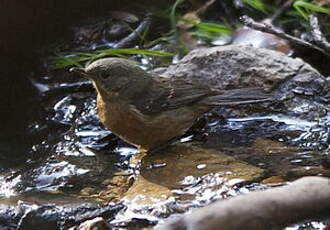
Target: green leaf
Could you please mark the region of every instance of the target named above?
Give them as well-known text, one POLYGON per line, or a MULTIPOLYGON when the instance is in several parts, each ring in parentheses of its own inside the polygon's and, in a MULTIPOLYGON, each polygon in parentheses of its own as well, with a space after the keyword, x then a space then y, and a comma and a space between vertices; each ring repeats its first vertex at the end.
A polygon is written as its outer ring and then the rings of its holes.
POLYGON ((155 51, 139 49, 114 49, 112 50, 99 50, 95 52, 99 53, 103 53, 111 55, 113 54, 118 55, 143 55, 152 56, 169 57, 174 55, 171 53, 159 51, 155 51))
POLYGON ((259 11, 263 12, 263 13, 268 15, 273 11, 272 7, 271 7, 266 4, 261 0, 243 0, 243 2, 254 8, 259 11))
POLYGON ((322 7, 312 3, 302 0, 298 0, 294 2, 293 6, 300 14, 305 20, 308 20, 308 15, 314 12, 323 13, 330 15, 330 9, 328 8, 322 7))
POLYGON ((58 54, 57 56, 49 58, 49 62, 51 66, 51 69, 61 69, 73 66, 77 66, 82 67, 82 63, 91 62, 101 58, 112 56, 112 57, 116 57, 127 58, 128 55, 142 55, 151 56, 166 57, 170 57, 174 54, 166 52, 137 49, 110 49, 108 50, 99 50, 92 52, 76 52, 68 54, 58 54))
POLYGON ((197 22, 192 20, 181 18, 180 21, 194 26, 195 30, 189 33, 194 36, 197 37, 202 40, 211 40, 216 39, 224 35, 227 36, 232 34, 233 30, 233 29, 222 24, 207 22, 197 22))

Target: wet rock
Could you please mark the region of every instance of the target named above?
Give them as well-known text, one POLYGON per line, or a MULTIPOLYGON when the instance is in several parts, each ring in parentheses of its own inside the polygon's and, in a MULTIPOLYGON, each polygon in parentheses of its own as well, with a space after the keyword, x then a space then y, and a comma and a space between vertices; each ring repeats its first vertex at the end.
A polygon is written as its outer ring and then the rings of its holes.
POLYGON ((171 191, 167 188, 163 186, 148 181, 140 175, 139 175, 134 184, 127 192, 124 198, 122 199, 124 199, 131 202, 135 205, 153 205, 162 202, 166 201, 169 197, 173 195, 171 191))
POLYGON ((305 176, 314 176, 316 175, 329 177, 330 173, 330 171, 318 166, 308 166, 304 167, 299 167, 291 168, 287 173, 287 177, 292 179, 299 178, 305 176))
POLYGON ((97 217, 91 220, 88 220, 82 223, 78 228, 78 230, 110 230, 112 229, 110 225, 102 218, 101 217, 97 217))
POLYGON ((112 218, 123 207, 122 205, 106 206, 100 206, 96 204, 86 203, 87 204, 74 205, 74 204, 62 206, 48 205, 39 206, 30 204, 24 204, 19 206, 17 210, 21 213, 21 217, 17 224, 17 230, 23 230, 46 229, 51 230, 66 229, 75 225, 78 225, 86 220, 94 218, 100 216, 107 219, 112 218))
POLYGON ((117 220, 127 226, 128 229, 142 229, 139 227, 141 224, 147 226, 158 221, 159 218, 164 218, 168 217, 173 210, 172 206, 176 204, 175 198, 170 189, 164 186, 153 183, 147 180, 140 175, 139 174, 135 182, 122 199, 123 203, 127 208, 122 210, 116 217, 117 220))
POLYGON ((253 181, 259 178, 263 175, 263 170, 257 167, 248 164, 226 155, 223 152, 212 149, 203 148, 197 144, 188 143, 184 144, 179 144, 171 146, 165 150, 158 154, 153 154, 147 155, 143 160, 140 174, 147 180, 153 183, 171 188, 178 188, 182 186, 182 182, 189 176, 198 177, 213 173, 219 173, 223 178, 230 179, 240 179, 244 181, 253 181))
POLYGON ((21 214, 17 208, 11 206, 1 205, 0 208, 0 229, 7 230, 11 230, 16 229, 17 223, 21 215, 21 214))
POLYGON ((261 181, 262 184, 281 184, 285 182, 286 181, 282 178, 278 176, 273 176, 268 178, 267 178, 261 181))
POLYGON ((122 198, 132 185, 134 181, 134 178, 129 175, 116 175, 111 178, 112 179, 107 179, 107 183, 109 183, 106 189, 102 190, 94 197, 98 199, 98 201, 105 202, 117 202, 122 198))
POLYGON ((227 195, 235 193, 237 189, 233 188, 244 181, 254 181, 262 177, 264 171, 257 167, 247 164, 232 157, 226 155, 219 151, 203 148, 196 143, 179 143, 153 154, 147 154, 142 160, 139 174, 130 188, 125 194, 122 200, 127 207, 119 213, 114 221, 120 226, 140 222, 146 220, 150 223, 157 222, 161 219, 166 218, 175 213, 182 213, 194 208, 203 206, 215 200, 220 199, 227 195))
POLYGON ((54 230, 59 228, 61 219, 60 210, 60 209, 54 206, 44 206, 31 210, 24 214, 18 224, 18 230, 33 230, 37 228, 42 229, 49 229, 54 230))
POLYGON ((265 139, 257 138, 252 147, 253 148, 255 149, 255 153, 258 154, 265 154, 269 155, 276 154, 295 154, 301 151, 300 149, 295 147, 291 147, 282 142, 270 140, 265 139))

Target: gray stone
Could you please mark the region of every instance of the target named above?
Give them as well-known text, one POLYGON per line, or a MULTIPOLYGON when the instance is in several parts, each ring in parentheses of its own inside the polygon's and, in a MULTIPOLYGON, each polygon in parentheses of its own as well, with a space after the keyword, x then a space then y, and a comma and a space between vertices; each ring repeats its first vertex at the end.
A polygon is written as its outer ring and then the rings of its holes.
MULTIPOLYGON (((328 113, 329 109, 328 105, 330 97, 328 93, 328 81, 317 70, 299 58, 292 58, 282 53, 271 50, 246 46, 229 45, 217 47, 198 49, 191 52, 176 64, 171 65, 167 68, 159 68, 154 70, 153 73, 158 74, 164 77, 174 77, 219 89, 228 89, 250 87, 262 87, 276 98, 273 102, 256 105, 260 111, 285 114, 311 120, 324 116, 328 113)), ((239 111, 243 111, 242 106, 239 111)))
POLYGON ((316 81, 320 84, 324 83, 325 79, 319 72, 309 65, 298 58, 292 58, 282 53, 275 51, 259 48, 255 48, 247 46, 239 46, 231 45, 209 48, 193 50, 178 63, 165 68, 157 69, 153 71, 165 77, 178 77, 189 81, 193 80, 202 84, 206 84, 221 89, 249 87, 253 86, 269 88, 275 87, 280 83, 293 79, 298 82, 305 82, 316 81))

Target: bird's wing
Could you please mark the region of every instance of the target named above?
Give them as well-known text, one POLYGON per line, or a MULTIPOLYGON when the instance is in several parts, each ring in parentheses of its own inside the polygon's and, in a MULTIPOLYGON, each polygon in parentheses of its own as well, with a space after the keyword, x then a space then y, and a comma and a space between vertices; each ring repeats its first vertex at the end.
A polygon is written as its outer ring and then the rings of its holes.
POLYGON ((199 85, 176 79, 166 79, 159 78, 153 82, 143 94, 136 97, 132 101, 134 106, 142 113, 148 115, 156 114, 165 111, 178 108, 184 106, 189 106, 197 103, 202 106, 208 106, 212 107, 224 105, 236 105, 258 103, 273 100, 272 95, 265 93, 264 89, 260 88, 245 88, 226 90, 213 90, 206 86, 199 85))
POLYGON ((163 111, 174 109, 184 106, 188 106, 207 97, 215 94, 207 87, 194 84, 179 80, 171 79, 165 79, 159 78, 150 85, 143 95, 140 95, 138 99, 133 100, 134 106, 140 111, 144 114, 150 115, 159 113, 163 111))
POLYGON ((245 104, 258 103, 268 101, 273 101, 274 99, 274 95, 272 94, 266 93, 264 89, 259 87, 252 87, 250 88, 244 88, 225 90, 218 91, 218 94, 214 95, 212 95, 202 100, 201 103, 204 104, 216 106, 227 105, 240 105, 245 104))

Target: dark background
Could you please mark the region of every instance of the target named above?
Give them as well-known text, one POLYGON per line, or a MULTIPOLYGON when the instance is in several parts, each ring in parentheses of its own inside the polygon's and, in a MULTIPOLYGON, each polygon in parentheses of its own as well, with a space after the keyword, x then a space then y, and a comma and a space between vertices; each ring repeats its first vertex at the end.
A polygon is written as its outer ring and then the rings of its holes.
MULTIPOLYGON (((88 0, 0 0, 0 29, 1 33, 0 44, 0 139, 0 161, 2 157, 9 158, 17 157, 27 152, 30 144, 29 136, 25 133, 29 122, 38 109, 38 96, 27 77, 35 71, 40 65, 38 54, 38 50, 60 38, 63 39, 67 34, 68 27, 86 17, 103 14, 109 10, 124 10, 134 7, 132 4, 145 7, 145 4, 150 4, 154 1, 133 1, 88 0)), ((157 1, 158 8, 161 3, 169 4, 169 1, 157 1)))

